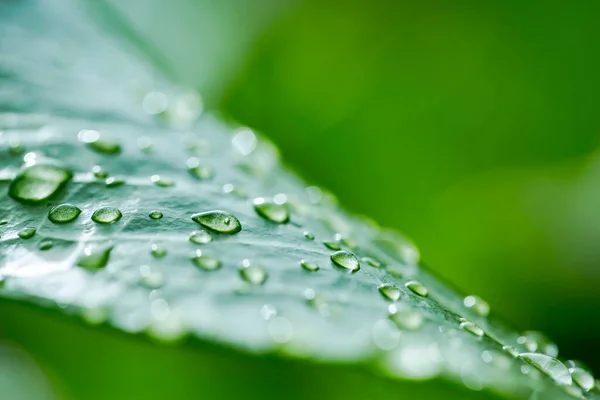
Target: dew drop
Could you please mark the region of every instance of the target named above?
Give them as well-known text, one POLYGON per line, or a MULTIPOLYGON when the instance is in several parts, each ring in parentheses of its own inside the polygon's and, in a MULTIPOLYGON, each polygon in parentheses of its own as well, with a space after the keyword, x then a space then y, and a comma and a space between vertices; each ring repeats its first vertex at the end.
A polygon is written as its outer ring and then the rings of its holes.
POLYGON ((489 304, 478 296, 471 295, 464 298, 463 303, 465 307, 471 309, 479 315, 484 317, 488 315, 490 311, 489 304))
POLYGON ((240 275, 243 280, 254 285, 262 285, 266 281, 268 276, 266 271, 262 267, 258 266, 251 265, 248 260, 244 260, 243 266, 240 270, 240 275))
POLYGON ((157 220, 162 218, 163 217, 163 213, 157 210, 154 210, 149 213, 149 217, 154 220, 157 220))
POLYGON ((110 155, 115 155, 121 153, 121 148, 120 144, 116 141, 111 139, 102 138, 98 131, 92 130, 81 130, 78 135, 79 140, 85 143, 88 148, 98 153, 110 155))
POLYGON ((92 215, 91 219, 95 222, 103 224, 109 224, 113 223, 117 221, 122 217, 122 213, 117 208, 113 207, 103 207, 96 210, 92 215))
POLYGON ((11 182, 8 191, 9 195, 15 199, 22 202, 31 202, 35 203, 44 201, 54 194, 65 184, 72 179, 72 172, 56 161, 52 160, 42 160, 30 165, 26 165, 16 176, 11 182))
POLYGON ((406 283, 405 286, 406 287, 414 293, 418 295, 423 297, 427 297, 429 292, 427 288, 421 283, 413 280, 406 283))
POLYGON ((48 218, 51 222, 59 224, 63 223, 67 223, 72 221, 80 215, 81 211, 78 207, 68 203, 63 203, 52 208, 48 214, 48 218))
POLYGON ((53 243, 51 240, 47 239, 45 239, 38 244, 38 249, 42 251, 46 251, 52 248, 53 247, 53 243))
POLYGON ((301 260, 300 264, 303 269, 310 272, 314 272, 319 270, 319 266, 316 263, 308 261, 302 260, 301 260))
POLYGON ((106 179, 108 176, 108 172, 98 165, 96 165, 92 167, 92 172, 97 179, 106 179))
POLYGON ((171 179, 170 178, 162 177, 159 175, 152 175, 150 179, 156 186, 161 187, 169 187, 174 186, 175 182, 171 179))
POLYGON ((34 236, 37 230, 33 227, 25 227, 19 231, 18 236, 22 239, 28 239, 34 236))
POLYGON ((206 165, 202 165, 197 157, 192 157, 187 160, 186 164, 188 168, 190 175, 198 180, 204 181, 213 179, 215 175, 215 170, 211 167, 206 165))
POLYGON ((212 241, 212 236, 207 232, 202 230, 200 231, 195 231, 190 234, 189 239, 190 242, 198 244, 206 244, 212 241))
POLYGON ((340 244, 338 242, 330 241, 324 241, 323 244, 329 249, 334 251, 338 251, 341 250, 340 244))
POLYGON ((424 319, 422 314, 418 311, 407 307, 403 308, 398 308, 394 303, 388 307, 390 313, 389 316, 390 320, 395 323, 398 328, 403 330, 412 331, 418 330, 423 324, 424 319))
POLYGON ((383 295, 382 296, 387 299, 394 302, 399 300, 401 296, 401 292, 400 289, 389 284, 383 284, 378 287, 379 292, 383 295))
POLYGON ((222 186, 223 193, 228 194, 230 194, 240 198, 246 198, 249 196, 248 195, 243 189, 236 187, 232 184, 226 184, 222 186))
POLYGON ((191 218, 197 223, 207 228, 220 233, 234 234, 242 230, 241 222, 233 215, 224 211, 216 210, 214 211, 210 211, 193 214, 191 218))
POLYGON ((15 141, 12 141, 9 145, 9 153, 12 155, 17 156, 22 154, 25 150, 24 146, 19 142, 15 141))
POLYGON ((157 244, 152 244, 151 249, 151 255, 156 258, 161 258, 167 255, 167 250, 163 247, 157 244))
POLYGON ((364 257, 363 256, 362 261, 367 263, 369 265, 376 268, 380 268, 382 265, 379 261, 373 258, 369 257, 364 257))
POLYGON ((505 351, 510 355, 515 358, 519 356, 519 351, 514 347, 507 345, 505 345, 501 348, 505 351))
POLYGON ((582 363, 578 361, 569 360, 566 363, 573 380, 582 389, 587 392, 593 389, 596 385, 594 376, 590 369, 582 363))
POLYGON ((557 359, 553 357, 544 354, 531 352, 533 353, 521 353, 520 357, 524 360, 549 376, 557 383, 563 385, 572 385, 572 377, 567 367, 557 359))
POLYGON ((207 255, 203 255, 201 250, 196 250, 195 254, 192 258, 192 261, 195 266, 203 270, 208 271, 213 271, 218 270, 221 266, 221 262, 216 258, 207 255))
POLYGON ((111 245, 106 245, 104 246, 92 247, 88 247, 84 248, 83 252, 79 257, 77 261, 77 265, 86 269, 93 271, 103 268, 107 265, 110 257, 110 253, 114 247, 111 245))
POLYGON ((313 235, 311 232, 306 231, 304 232, 303 233, 304 237, 309 240, 311 240, 311 241, 315 239, 314 233, 313 235))
POLYGON ((121 186, 125 184, 125 180, 115 177, 110 177, 106 179, 105 183, 106 187, 111 188, 113 188, 121 186))
POLYGON ((460 325, 460 328, 478 337, 483 337, 484 333, 483 329, 474 323, 469 321, 464 320, 460 325))
POLYGON ((542 333, 537 331, 525 331, 517 340, 518 343, 522 345, 530 352, 535 352, 544 354, 555 358, 558 354, 558 349, 557 345, 550 340, 542 333))
POLYGON ((359 261, 355 255, 346 251, 337 251, 330 256, 331 261, 336 265, 340 267, 348 270, 351 272, 355 272, 360 269, 360 265, 359 261))
POLYGON ((278 204, 271 201, 267 201, 263 198, 256 198, 254 201, 254 208, 258 215, 272 222, 280 224, 284 224, 289 222, 289 213, 287 209, 284 205, 278 204))

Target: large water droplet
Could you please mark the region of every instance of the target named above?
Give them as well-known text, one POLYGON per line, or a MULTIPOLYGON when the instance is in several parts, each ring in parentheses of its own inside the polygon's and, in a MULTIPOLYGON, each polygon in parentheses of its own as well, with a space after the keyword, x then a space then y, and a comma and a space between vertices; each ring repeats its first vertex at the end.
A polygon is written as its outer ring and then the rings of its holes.
POLYGON ((300 264, 303 269, 310 272, 314 272, 319 270, 319 266, 316 263, 308 261, 302 260, 301 260, 300 264))
POLYGON ((564 385, 572 385, 572 377, 567 367, 556 358, 544 354, 536 353, 521 353, 520 357, 546 374, 558 383, 564 385))
POLYGON ((92 271, 100 269, 106 266, 110 257, 110 253, 114 247, 111 245, 103 245, 105 246, 92 247, 88 247, 84 248, 83 253, 79 257, 77 261, 77 265, 92 271))
POLYGON ((211 271, 218 270, 221 266, 221 261, 216 258, 209 256, 203 254, 201 250, 196 250, 194 257, 193 256, 192 261, 196 267, 206 271, 211 271))
POLYGON ((393 304, 388 307, 390 313, 389 318, 397 325, 399 329, 411 331, 417 330, 422 326, 423 322, 423 315, 417 310, 408 307, 400 308, 393 304))
POLYGON ((109 224, 113 223, 117 221, 122 217, 122 213, 117 208, 113 207, 103 207, 93 212, 91 219, 95 222, 103 224, 109 224))
POLYGON ((67 223, 72 221, 80 215, 81 211, 78 207, 68 203, 63 203, 51 209, 48 215, 49 220, 54 223, 67 223))
POLYGON ((57 192, 59 188, 67 182, 72 179, 72 172, 56 161, 52 160, 40 160, 32 164, 25 167, 17 174, 10 184, 8 192, 10 196, 19 201, 24 202, 40 202, 45 200, 57 192))
POLYGON ((257 213, 262 217, 272 222, 283 224, 289 222, 289 213, 285 205, 277 204, 271 201, 267 201, 263 198, 258 198, 254 200, 254 208, 257 213))
POLYGON ((464 306, 472 310, 478 314, 485 317, 489 314, 490 310, 489 304, 478 296, 471 295, 464 298, 463 302, 464 306))
POLYGON ((18 234, 20 238, 24 239, 28 239, 34 236, 37 230, 33 227, 26 227, 22 229, 21 229, 18 234))
POLYGON ((234 234, 242 230, 241 222, 233 215, 224 211, 216 210, 214 211, 210 211, 198 213, 192 215, 192 220, 207 228, 220 233, 234 234))
POLYGON ((558 353, 558 349, 557 345, 540 332, 536 331, 525 331, 517 340, 517 342, 525 347, 529 352, 533 352, 542 353, 552 357, 557 357, 558 353))
POLYGON ((267 280, 268 274, 263 268, 259 266, 251 265, 248 260, 244 260, 242 264, 242 268, 240 270, 240 275, 243 280, 249 283, 256 285, 261 285, 267 280))
POLYGON ((111 139, 106 138, 102 138, 98 131, 91 130, 81 130, 78 135, 79 140, 85 143, 88 148, 98 153, 111 155, 115 155, 121 153, 121 148, 120 144, 116 141, 111 139))
POLYGON ((167 255, 167 250, 163 247, 157 244, 152 244, 151 249, 151 253, 153 257, 157 258, 161 258, 167 255))
POLYGON ((150 212, 149 215, 150 218, 156 220, 160 219, 163 217, 163 213, 157 210, 154 210, 150 212))
POLYGON ((463 320, 460 325, 460 328, 478 337, 483 337, 484 333, 483 329, 474 323, 466 320, 463 320))
POLYGON ((38 245, 38 249, 42 251, 46 251, 51 249, 52 248, 54 244, 53 244, 52 240, 48 239, 43 239, 38 245))
POLYGON ((401 296, 401 290, 396 287, 390 284, 383 284, 378 287, 379 292, 383 295, 382 296, 387 299, 387 300, 394 301, 394 302, 399 300, 401 296))
POLYGON ((201 230, 202 231, 196 231, 191 233, 189 237, 189 241, 193 243, 200 244, 206 244, 212 241, 212 236, 211 234, 205 231, 201 230))
POLYGON ((357 272, 360 268, 360 264, 358 258, 353 254, 346 251, 337 251, 330 256, 331 261, 336 265, 340 267, 348 270, 351 272, 357 272))
POLYGON ((187 160, 186 164, 188 168, 188 172, 195 178, 202 181, 214 179, 215 171, 212 167, 206 165, 202 165, 197 157, 192 157, 187 160))
POLYGON ((566 362, 566 363, 573 380, 585 391, 587 392, 591 390, 595 387, 595 379, 590 369, 585 365, 578 361, 570 360, 566 362))
POLYGON ((406 287, 414 293, 418 295, 423 297, 427 297, 428 295, 428 290, 422 283, 413 280, 406 283, 405 286, 406 287))

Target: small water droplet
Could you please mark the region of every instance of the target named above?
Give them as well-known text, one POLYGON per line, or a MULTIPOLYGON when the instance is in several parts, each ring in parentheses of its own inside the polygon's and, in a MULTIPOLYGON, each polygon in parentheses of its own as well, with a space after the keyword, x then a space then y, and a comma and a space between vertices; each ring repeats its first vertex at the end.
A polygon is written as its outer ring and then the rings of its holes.
POLYGON ((277 204, 271 201, 267 201, 263 198, 258 198, 254 200, 254 208, 257 213, 262 217, 272 222, 282 224, 289 222, 289 213, 287 209, 284 205, 277 204))
POLYGON ((152 175, 150 179, 156 186, 161 187, 169 187, 174 186, 175 182, 171 179, 170 178, 162 177, 159 175, 152 175))
POLYGON ((519 352, 517 349, 513 347, 508 345, 505 345, 501 348, 505 351, 510 355, 515 358, 519 356, 519 352))
POLYGON ((214 179, 215 171, 212 167, 205 165, 201 164, 199 159, 196 157, 192 157, 187 160, 186 164, 188 168, 188 172, 195 178, 202 181, 214 179))
POLYGON ((214 211, 210 211, 193 214, 191 218, 197 223, 207 228, 220 233, 234 234, 242 230, 241 222, 233 215, 224 211, 216 210, 214 211))
POLYGON ((159 289, 164 285, 165 281, 165 277, 163 273, 155 268, 151 267, 147 265, 141 265, 139 271, 140 273, 139 284, 150 289, 159 289))
POLYGON ((249 196, 248 195, 244 190, 234 186, 233 184, 226 184, 222 186, 223 193, 227 194, 231 194, 237 197, 242 198, 246 198, 249 196))
POLYGON ((567 367, 556 358, 544 354, 536 353, 521 353, 520 357, 524 360, 549 376, 557 383, 563 385, 572 385, 572 377, 567 367))
POLYGON ((22 154, 25 150, 24 146, 19 142, 17 141, 11 141, 9 144, 9 153, 12 155, 17 156, 22 154))
POLYGON ((490 310, 489 304, 478 296, 471 295, 464 298, 463 303, 465 307, 471 309, 478 314, 485 317, 489 314, 490 310))
POLYGON ((243 266, 240 270, 240 275, 243 280, 254 285, 262 285, 267 279, 268 275, 266 271, 262 267, 258 266, 252 265, 248 262, 244 262, 243 266))
POLYGON ((120 178, 114 177, 110 177, 106 179, 105 183, 106 187, 111 188, 113 188, 121 186, 125 184, 125 180, 120 178))
POLYGON ((198 244, 206 244, 212 241, 212 236, 207 232, 202 230, 200 231, 195 231, 190 234, 189 239, 190 242, 198 244))
POLYGON ((464 320, 460 325, 460 328, 478 337, 483 337, 484 333, 483 329, 474 323, 469 321, 464 320))
POLYGON ((151 253, 153 257, 157 258, 161 258, 167 255, 167 250, 163 247, 157 244, 152 244, 151 249, 151 253))
POLYGON ((533 352, 542 353, 552 357, 558 357, 558 348, 556 344, 546 337, 543 333, 536 331, 525 331, 517 340, 517 342, 525 347, 529 352, 533 352))
POLYGON ((358 249, 358 245, 353 239, 346 237, 344 237, 340 239, 341 244, 353 250, 354 250, 358 249))
POLYGON ((151 153, 153 149, 153 143, 151 138, 144 136, 137 139, 137 145, 140 150, 141 151, 145 153, 151 153))
POLYGON ((20 238, 24 239, 28 239, 34 236, 37 230, 33 227, 26 227, 22 229, 21 229, 18 234, 20 238))
POLYGON ((108 176, 108 172, 98 165, 96 165, 92 167, 92 171, 94 175, 97 179, 106 179, 108 176))
POLYGON ((339 243, 331 241, 323 241, 323 244, 329 249, 334 251, 338 251, 341 250, 341 247, 339 243))
POLYGON ((572 360, 568 360, 566 363, 573 380, 582 389, 587 392, 591 391, 595 386, 595 379, 592 372, 587 366, 580 362, 572 360))
POLYGON ((57 161, 51 160, 40 160, 30 165, 28 164, 21 170, 11 182, 8 191, 9 195, 16 200, 23 202, 31 202, 35 203, 44 201, 54 194, 65 184, 72 179, 72 172, 57 161))
POLYGON ((301 260, 300 264, 303 269, 310 272, 314 272, 319 270, 319 266, 316 263, 308 261, 302 260, 301 260))
POLYGON ((63 203, 52 208, 48 214, 48 218, 51 222, 59 224, 71 222, 79 216, 81 212, 79 208, 69 203, 63 203))
POLYGON ((417 310, 408 307, 398 308, 395 304, 391 304, 388 309, 390 313, 389 317, 396 325, 400 329, 410 331, 414 331, 419 329, 423 324, 424 319, 422 314, 417 310))
POLYGON ((413 280, 406 283, 405 286, 406 287, 414 293, 418 295, 423 297, 427 297, 428 295, 428 290, 422 283, 413 280))
POLYGON ((109 224, 113 223, 117 221, 122 218, 122 213, 117 208, 113 207, 103 207, 96 210, 92 215, 91 219, 95 222, 103 224, 109 224))
POLYGON ((315 238, 314 234, 310 233, 312 232, 304 231, 306 232, 303 232, 304 237, 309 240, 314 240, 315 238))
POLYGON ((111 139, 106 138, 102 138, 98 131, 92 130, 81 130, 78 135, 79 140, 85 143, 88 148, 98 153, 110 155, 115 155, 121 153, 121 148, 120 144, 116 141, 111 139))
POLYGON ((93 271, 103 268, 107 265, 110 257, 110 253, 114 247, 111 245, 103 245, 105 246, 89 247, 85 247, 82 254, 79 257, 77 261, 77 265, 86 269, 93 271))
POLYGON ((337 251, 330 256, 331 261, 336 265, 340 267, 348 270, 351 272, 357 272, 360 268, 360 263, 357 257, 353 254, 346 251, 337 251))
POLYGON ((45 239, 38 244, 38 249, 42 251, 46 251, 52 248, 53 247, 53 243, 52 241, 48 239, 45 239))
POLYGON ((160 219, 163 217, 163 213, 157 210, 154 210, 150 212, 149 215, 150 218, 156 220, 160 219))
POLYGON ((380 268, 382 265, 379 261, 373 258, 369 257, 364 257, 363 256, 362 261, 367 263, 369 265, 376 268, 380 268))
POLYGON ((196 250, 194 257, 192 257, 192 261, 196 267, 206 271, 213 271, 218 270, 221 266, 221 262, 216 258, 207 255, 203 255, 201 250, 196 250))
POLYGON ((396 287, 390 284, 383 284, 378 287, 379 292, 381 293, 383 297, 394 302, 399 300, 401 296, 401 290, 396 287))

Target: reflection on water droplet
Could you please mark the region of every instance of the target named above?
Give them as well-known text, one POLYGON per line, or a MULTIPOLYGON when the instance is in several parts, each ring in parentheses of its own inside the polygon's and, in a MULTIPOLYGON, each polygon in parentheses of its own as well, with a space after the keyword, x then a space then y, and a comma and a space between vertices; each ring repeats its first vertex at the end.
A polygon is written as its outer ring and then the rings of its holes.
POLYGON ((24 239, 28 239, 34 236, 37 230, 33 227, 26 227, 22 229, 21 229, 18 234, 20 238, 24 239))
POLYGON ((314 234, 310 233, 312 232, 304 231, 306 232, 303 232, 304 237, 309 240, 314 240, 315 238, 314 234))
POLYGON ((388 300, 394 301, 394 302, 399 300, 401 296, 401 291, 396 287, 390 284, 383 284, 378 287, 379 292, 383 295, 382 296, 388 300))
POLYGON ((103 245, 105 246, 90 247, 92 246, 85 247, 82 253, 78 258, 77 265, 86 269, 93 271, 103 268, 107 265, 110 257, 110 253, 114 247, 111 245, 103 245))
POLYGON ((170 187, 175 185, 175 183, 172 179, 164 177, 162 177, 159 175, 152 175, 150 179, 156 186, 161 187, 170 187))
POLYGON ((167 250, 163 247, 162 247, 157 244, 152 244, 151 249, 151 253, 153 257, 157 258, 161 258, 167 255, 167 250))
POLYGON ((150 218, 156 220, 160 219, 163 217, 163 213, 157 210, 154 210, 150 212, 149 215, 150 218))
POLYGON ((471 309, 480 315, 485 317, 489 314, 490 310, 489 304, 478 296, 471 295, 464 298, 463 303, 465 307, 471 309))
POLYGON ((566 366, 556 358, 540 353, 521 353, 520 357, 549 376, 560 385, 572 385, 572 378, 570 373, 566 366))
POLYGON ((190 234, 189 239, 190 242, 198 244, 206 244, 212 241, 212 236, 207 232, 202 230, 200 231, 195 231, 190 234))
POLYGON ((428 290, 424 285, 417 281, 413 281, 406 282, 405 287, 406 287, 414 293, 418 295, 423 297, 427 297, 428 295, 428 290))
POLYGON ((234 234, 242 230, 241 222, 233 215, 224 211, 216 210, 214 211, 210 211, 193 214, 191 218, 197 223, 207 228, 220 233, 234 234))
POLYGON ((478 337, 483 337, 484 333, 483 329, 477 325, 469 321, 464 321, 460 323, 460 328, 478 337))
POLYGON ((58 205, 51 209, 48 215, 48 219, 52 222, 57 224, 70 222, 77 218, 80 215, 81 211, 78 207, 68 203, 64 203, 59 205, 58 205))
POLYGON ((530 352, 535 352, 542 353, 549 356, 554 357, 558 357, 558 348, 556 344, 550 340, 543 334, 537 331, 525 331, 517 340, 518 343, 522 345, 530 352))
POLYGON ((256 285, 262 285, 266 281, 268 276, 266 271, 262 267, 258 266, 251 265, 248 260, 244 260, 242 268, 240 270, 240 275, 243 280, 249 283, 256 285))
POLYGON ((111 139, 106 138, 102 138, 98 131, 90 130, 81 130, 78 135, 79 140, 85 143, 88 148, 98 153, 110 155, 115 155, 121 153, 121 148, 120 144, 116 141, 111 139))
POLYGON ((96 210, 92 215, 91 219, 95 222, 103 224, 110 224, 115 222, 119 220, 122 216, 121 211, 114 207, 103 207, 96 210))
POLYGON ((192 261, 196 267, 206 271, 213 271, 218 270, 221 266, 221 262, 216 258, 207 255, 203 255, 201 250, 196 250, 194 257, 192 257, 192 261))
POLYGON ((32 202, 36 203, 46 200, 55 193, 65 184, 72 179, 72 172, 57 161, 47 159, 34 162, 34 164, 28 165, 19 172, 10 184, 8 194, 16 200, 23 202, 32 202))
POLYGON ((336 265, 342 268, 346 269, 351 272, 355 272, 360 269, 360 265, 359 261, 355 255, 346 251, 337 251, 330 256, 331 261, 336 265))
POLYGON ((329 249, 334 251, 338 251, 341 250, 339 243, 331 241, 324 241, 323 244, 329 249))
POLYGON ((97 179, 106 179, 108 176, 108 172, 103 169, 98 165, 96 165, 92 167, 92 172, 97 179))
POLYGON ((410 331, 418 330, 423 324, 423 315, 417 310, 406 307, 398 307, 393 304, 388 307, 389 313, 389 317, 396 325, 400 329, 410 331))
POLYGON ((267 201, 263 198, 256 198, 253 203, 254 203, 254 208, 258 215, 272 222, 282 224, 289 222, 289 214, 287 209, 284 205, 280 205, 270 201, 267 201))
POLYGON ((53 247, 53 243, 52 241, 48 239, 45 239, 38 244, 38 249, 42 251, 46 251, 52 248, 53 247))
POLYGON ((379 261, 373 258, 369 257, 363 257, 362 260, 364 262, 371 266, 376 268, 380 268, 382 265, 379 261))
POLYGON ((316 263, 303 260, 301 260, 300 264, 303 269, 310 272, 314 272, 319 270, 319 266, 316 263))

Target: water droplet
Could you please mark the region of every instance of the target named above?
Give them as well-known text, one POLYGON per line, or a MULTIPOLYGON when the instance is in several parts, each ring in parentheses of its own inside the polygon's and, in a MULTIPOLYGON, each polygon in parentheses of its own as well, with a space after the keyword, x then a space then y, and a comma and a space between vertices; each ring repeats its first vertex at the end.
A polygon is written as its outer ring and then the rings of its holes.
POLYGON ((25 150, 24 146, 19 142, 17 141, 11 141, 9 144, 9 153, 12 155, 17 156, 22 154, 25 150))
POLYGON ((36 232, 36 228, 32 227, 26 227, 22 229, 21 229, 18 234, 20 238, 24 239, 28 239, 34 236, 36 232))
POLYGON ((248 260, 244 260, 243 266, 240 270, 240 275, 243 280, 249 283, 256 285, 262 285, 266 281, 268 276, 266 271, 262 267, 258 266, 251 265, 248 260))
POLYGON ((222 186, 223 193, 227 194, 231 194, 237 197, 242 198, 246 198, 249 196, 248 195, 244 190, 234 186, 233 184, 226 184, 222 186))
POLYGON ((262 217, 272 222, 283 224, 289 222, 289 213, 287 209, 284 205, 280 205, 270 201, 267 201, 263 198, 258 198, 254 200, 254 208, 257 213, 262 217))
POLYGON ((81 130, 78 135, 79 140, 85 143, 88 148, 98 153, 110 155, 115 155, 121 153, 121 147, 119 143, 114 140, 101 137, 98 131, 92 130, 81 130))
POLYGON ((323 244, 329 249, 334 251, 338 251, 341 250, 339 243, 331 241, 324 241, 323 244))
POLYGON ((188 172, 195 178, 202 181, 214 179, 215 171, 212 167, 206 165, 202 165, 197 157, 192 157, 187 160, 186 164, 188 168, 188 172))
POLYGON ((89 247, 84 248, 83 253, 79 257, 77 261, 77 265, 86 269, 94 271, 105 267, 108 263, 113 246, 111 245, 105 245, 93 248, 89 247))
POLYGON ((464 306, 472 310, 478 314, 485 317, 489 314, 490 310, 489 304, 478 296, 471 295, 464 298, 463 302, 464 306))
POLYGON ((549 376, 560 385, 572 385, 572 377, 567 367, 556 358, 543 354, 531 352, 533 353, 521 353, 520 357, 524 360, 549 376))
POLYGON ((513 357, 515 357, 515 358, 519 356, 519 351, 515 348, 511 346, 507 345, 505 345, 501 348, 513 357))
POLYGON ((175 182, 171 179, 170 178, 162 177, 159 175, 152 175, 150 179, 156 186, 161 187, 169 187, 174 186, 175 182))
POLYGON ((461 321, 460 328, 478 337, 482 337, 484 334, 484 332, 482 328, 472 322, 466 320, 462 322, 461 321))
POLYGON ((595 387, 595 379, 590 369, 585 365, 578 361, 570 360, 566 362, 566 363, 573 380, 585 391, 587 392, 591 390, 595 387))
POLYGON ((253 152, 256 147, 257 141, 256 135, 251 129, 247 128, 241 128, 236 131, 236 133, 232 140, 233 147, 243 155, 246 156, 253 152))
POLYGON ((108 172, 98 165, 96 165, 92 167, 92 171, 94 175, 97 179, 106 179, 108 176, 108 172))
POLYGON ((139 284, 150 289, 157 289, 163 286, 165 282, 165 278, 164 274, 160 271, 147 265, 141 265, 139 271, 140 273, 139 284))
POLYGON ((38 244, 38 249, 42 251, 45 251, 50 249, 53 247, 53 243, 51 240, 47 239, 45 239, 38 244))
POLYGON ((363 256, 362 261, 367 263, 369 265, 376 268, 380 268, 382 265, 379 261, 373 258, 369 257, 364 257, 363 256))
POLYGON ((167 250, 163 247, 162 247, 157 244, 152 244, 151 249, 151 253, 153 257, 157 258, 161 258, 167 255, 167 250))
POLYGON ((418 295, 423 297, 427 297, 428 295, 428 290, 424 285, 417 281, 413 281, 406 282, 405 287, 406 287, 414 293, 418 295))
POLYGON ((315 238, 314 234, 310 233, 312 232, 305 231, 303 234, 306 239, 310 240, 314 240, 315 238))
POLYGON ((216 258, 207 255, 203 255, 201 250, 196 250, 195 255, 192 259, 192 261, 196 267, 206 271, 213 271, 218 270, 221 266, 221 261, 216 258))
POLYGON ((48 218, 51 222, 60 224, 61 223, 67 223, 72 221, 80 215, 81 211, 78 207, 68 203, 65 203, 58 205, 51 209, 48 215, 48 218))
POLYGON ((397 325, 399 329, 411 331, 418 330, 422 326, 424 318, 422 314, 417 310, 408 307, 400 308, 393 304, 388 307, 390 313, 389 318, 397 325))
POLYGON ((207 232, 202 230, 200 231, 193 231, 189 237, 189 241, 193 243, 200 244, 206 244, 212 241, 212 236, 207 232))
POLYGON ((300 264, 303 269, 310 272, 314 272, 319 270, 319 266, 316 263, 308 261, 302 260, 301 260, 300 264))
POLYGON ((518 343, 522 345, 530 352, 535 352, 545 354, 552 357, 557 357, 558 353, 558 349, 557 345, 548 339, 545 335, 540 332, 536 331, 525 331, 517 340, 518 343))
POLYGON ((358 245, 353 239, 346 237, 342 238, 340 238, 340 240, 341 244, 353 250, 354 250, 358 249, 358 245))
POLYGON ((109 224, 113 223, 117 221, 122 217, 122 213, 117 208, 113 207, 103 207, 96 210, 92 215, 91 219, 95 222, 103 224, 109 224))
POLYGON ((191 218, 197 223, 207 228, 220 233, 234 234, 242 230, 241 222, 233 215, 224 211, 216 210, 214 211, 210 211, 193 214, 191 218))
POLYGON ((149 215, 150 218, 156 220, 160 219, 163 217, 163 213, 157 210, 154 210, 150 212, 149 215))
POLYGON ((336 265, 340 267, 348 270, 351 272, 355 272, 360 269, 360 265, 359 261, 355 255, 346 251, 337 251, 330 256, 331 261, 336 265))
POLYGON ((121 186, 125 184, 125 180, 120 178, 114 177, 110 177, 106 179, 105 183, 106 187, 111 188, 113 188, 121 186))
POLYGON ((11 182, 8 191, 9 195, 15 199, 22 202, 40 202, 46 200, 55 193, 65 184, 72 179, 72 172, 56 161, 52 160, 41 160, 30 165, 26 165, 16 176, 11 182))
POLYGON ((401 296, 401 292, 400 289, 389 284, 383 284, 378 287, 379 292, 381 293, 383 297, 394 302, 399 300, 401 296))

